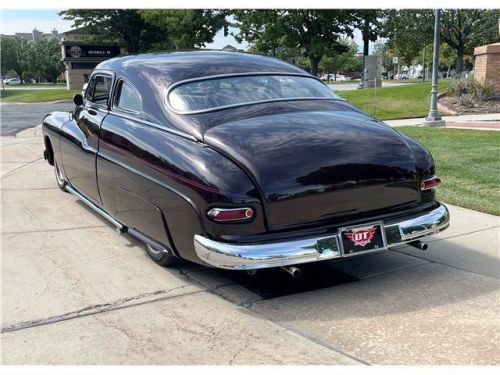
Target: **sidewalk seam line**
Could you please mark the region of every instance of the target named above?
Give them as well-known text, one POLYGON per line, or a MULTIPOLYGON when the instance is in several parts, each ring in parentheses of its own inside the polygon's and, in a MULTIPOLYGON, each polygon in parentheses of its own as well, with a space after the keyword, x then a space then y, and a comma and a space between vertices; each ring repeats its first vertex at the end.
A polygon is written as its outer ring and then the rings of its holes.
POLYGON ((254 302, 253 302, 248 306, 240 305, 244 308, 247 309, 253 313, 262 317, 276 325, 305 339, 316 344, 336 353, 342 356, 348 357, 359 364, 367 365, 371 365, 370 363, 363 360, 355 357, 322 341, 303 332, 282 322, 276 321, 265 314, 252 309, 254 302))
POLYGON ((27 162, 21 166, 18 167, 10 171, 3 175, 2 176, 2 177, 6 177, 9 176, 20 169, 21 169, 30 165, 38 161, 43 159, 43 157, 41 157, 39 158, 29 162, 27 162))
POLYGON ((188 284, 183 286, 170 289, 157 291, 138 295, 133 297, 128 297, 107 303, 104 303, 96 305, 91 305, 78 310, 55 316, 40 319, 17 323, 4 327, 0 329, 0 334, 14 332, 26 329, 42 326, 89 316, 128 308, 180 297, 205 292, 207 290, 199 290, 191 292, 170 296, 169 295, 151 300, 141 300, 139 299, 158 294, 170 293, 175 290, 193 286, 188 284), (132 301, 137 299, 140 301, 136 303, 127 304, 127 302, 132 301))
POLYGON ((1 232, 0 235, 4 235, 23 234, 37 233, 52 232, 57 232, 74 230, 89 229, 100 228, 109 227, 109 225, 98 225, 94 226, 86 226, 82 227, 66 228, 46 229, 27 231, 1 232))
MULTIPOLYGON (((472 274, 479 276, 486 277, 498 281, 499 279, 493 276, 481 274, 473 271, 468 270, 455 266, 450 265, 437 261, 431 260, 421 257, 417 255, 405 253, 399 250, 392 250, 397 252, 399 252, 398 253, 410 256, 423 260, 427 261, 427 262, 436 264, 453 269, 459 271, 472 274)), ((421 266, 425 265, 426 264, 421 264, 421 266)))
POLYGON ((432 243, 437 242, 448 239, 454 238, 471 234, 473 234, 488 230, 496 228, 500 228, 500 225, 496 225, 489 227, 480 229, 473 231, 465 233, 453 235, 448 237, 441 238, 431 241, 427 241, 427 243, 432 243))

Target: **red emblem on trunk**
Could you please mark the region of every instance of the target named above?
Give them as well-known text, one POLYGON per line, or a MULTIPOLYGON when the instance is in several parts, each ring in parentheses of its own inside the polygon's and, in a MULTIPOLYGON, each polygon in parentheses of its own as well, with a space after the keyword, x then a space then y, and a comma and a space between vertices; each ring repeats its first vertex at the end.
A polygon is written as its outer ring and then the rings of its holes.
POLYGON ((363 248, 366 244, 370 243, 374 236, 376 231, 376 227, 369 227, 367 228, 362 228, 348 232, 345 232, 346 237, 356 245, 362 246, 363 248))

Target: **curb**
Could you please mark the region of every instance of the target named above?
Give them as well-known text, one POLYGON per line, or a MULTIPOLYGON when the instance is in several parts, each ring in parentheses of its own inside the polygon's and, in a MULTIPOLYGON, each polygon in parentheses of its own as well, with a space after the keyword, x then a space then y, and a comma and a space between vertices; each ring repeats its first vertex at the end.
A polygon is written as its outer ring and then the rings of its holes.
POLYGON ((457 116, 458 114, 459 113, 455 111, 450 108, 439 102, 439 98, 440 99, 447 96, 447 93, 439 93, 437 96, 438 101, 437 103, 437 107, 438 111, 447 115, 452 116, 457 116))

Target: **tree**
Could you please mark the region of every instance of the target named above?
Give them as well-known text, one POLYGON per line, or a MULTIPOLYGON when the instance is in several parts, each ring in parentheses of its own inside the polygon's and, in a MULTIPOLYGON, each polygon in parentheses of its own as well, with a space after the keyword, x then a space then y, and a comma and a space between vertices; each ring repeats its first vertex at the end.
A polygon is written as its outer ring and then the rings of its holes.
POLYGON ((32 47, 31 43, 22 38, 1 36, 1 70, 2 76, 11 70, 15 72, 23 83, 24 79, 24 73, 29 70, 31 49, 32 47))
POLYGON ((339 35, 344 34, 352 37, 355 19, 353 13, 345 10, 310 10, 306 9, 290 10, 275 9, 271 10, 238 10, 234 12, 237 26, 240 31, 235 36, 239 42, 245 40, 260 51, 264 53, 273 54, 277 47, 281 46, 289 48, 299 48, 302 54, 310 60, 311 66, 311 74, 317 75, 319 64, 324 55, 345 52, 347 48, 339 40, 339 35))
POLYGON ((192 49, 196 47, 204 47, 206 43, 211 43, 216 33, 223 28, 229 26, 226 17, 229 12, 225 10, 199 9, 147 9, 138 11, 144 21, 160 29, 164 37, 168 36, 172 38, 177 49, 192 49))
MULTIPOLYGON (((481 10, 449 9, 442 11, 440 36, 441 40, 456 51, 456 74, 460 75, 463 68, 463 61, 466 54, 472 55, 473 47, 498 41, 498 22, 500 15, 500 10, 481 10)), ((389 37, 389 45, 399 51, 404 61, 409 64, 418 56, 424 47, 433 43, 434 17, 434 10, 392 10, 388 12, 388 17, 385 27, 385 36, 389 37)))
POLYGON ((361 60, 356 56, 358 50, 358 46, 354 41, 345 39, 340 43, 344 44, 347 50, 346 52, 330 55, 326 55, 322 58, 320 63, 319 68, 329 74, 333 71, 336 81, 336 72, 339 71, 348 72, 357 71, 361 70, 362 64, 361 60))
POLYGON ((135 9, 69 9, 59 13, 64 19, 73 21, 73 27, 83 27, 88 28, 89 32, 96 34, 101 39, 106 39, 123 41, 126 49, 128 53, 137 53, 148 49, 151 44, 160 40, 162 36, 159 29, 147 22, 142 18, 139 10, 135 9))
POLYGON ((498 25, 500 14, 500 10, 483 10, 449 9, 442 11, 441 40, 456 50, 456 74, 460 75, 463 69, 464 55, 467 53, 472 53, 472 49, 476 46, 494 42, 498 40, 498 25))
POLYGON ((424 47, 433 42, 434 18, 434 12, 431 10, 421 10, 408 9, 404 10, 391 10, 387 12, 387 18, 384 27, 384 36, 388 37, 388 47, 398 51, 399 57, 404 64, 411 64, 414 58, 419 56, 424 47))
POLYGON ((374 54, 381 58, 383 68, 388 72, 393 70, 394 66, 392 58, 393 57, 397 55, 395 54, 390 51, 388 46, 386 42, 385 42, 380 41, 375 43, 374 52, 374 54))
POLYGON ((49 40, 42 39, 34 44, 32 50, 33 57, 32 58, 31 69, 39 75, 47 80, 47 81, 55 83, 58 78, 64 70, 64 66, 61 60, 61 55, 60 46, 58 42, 54 40, 49 41, 49 40))
POLYGON ((384 31, 384 26, 386 15, 386 11, 379 9, 363 9, 353 11, 355 18, 355 23, 357 27, 362 33, 363 45, 363 56, 367 56, 369 53, 369 42, 376 42, 378 38, 384 31))

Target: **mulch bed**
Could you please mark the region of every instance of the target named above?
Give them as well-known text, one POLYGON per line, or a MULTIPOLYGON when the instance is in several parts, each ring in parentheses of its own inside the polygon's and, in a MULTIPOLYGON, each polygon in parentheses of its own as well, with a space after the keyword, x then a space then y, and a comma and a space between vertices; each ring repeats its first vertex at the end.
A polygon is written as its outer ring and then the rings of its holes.
POLYGON ((475 106, 469 108, 461 106, 459 100, 455 97, 445 96, 439 99, 439 103, 444 106, 456 112, 460 115, 465 114, 481 114, 496 113, 500 113, 500 98, 498 97, 494 99, 475 104, 475 106))

